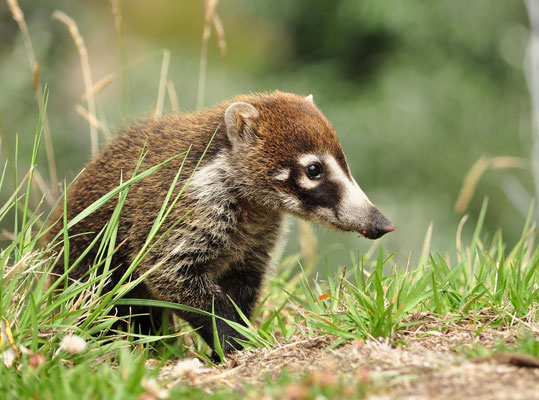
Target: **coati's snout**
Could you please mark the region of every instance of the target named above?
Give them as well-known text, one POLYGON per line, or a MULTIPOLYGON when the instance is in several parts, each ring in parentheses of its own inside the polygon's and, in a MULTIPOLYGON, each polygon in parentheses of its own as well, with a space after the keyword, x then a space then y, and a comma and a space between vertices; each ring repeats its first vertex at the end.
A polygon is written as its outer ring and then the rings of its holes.
POLYGON ((395 227, 368 199, 353 180, 353 186, 344 181, 339 182, 345 188, 348 186, 344 196, 337 196, 336 200, 334 213, 322 212, 318 212, 326 217, 320 222, 328 224, 336 229, 351 232, 356 232, 368 239, 377 239, 387 233, 394 231, 395 227))
POLYGON ((360 232, 362 234, 369 239, 377 239, 387 233, 394 231, 395 227, 376 207, 372 206, 369 209, 369 214, 367 227, 360 232))

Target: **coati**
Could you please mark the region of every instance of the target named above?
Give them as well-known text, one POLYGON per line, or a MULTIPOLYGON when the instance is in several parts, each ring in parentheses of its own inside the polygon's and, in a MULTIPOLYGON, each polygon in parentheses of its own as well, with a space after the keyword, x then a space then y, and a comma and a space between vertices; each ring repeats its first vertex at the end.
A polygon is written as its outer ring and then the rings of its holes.
MULTIPOLYGON (((130 126, 102 149, 97 158, 89 163, 67 192, 67 221, 71 220, 92 203, 130 177, 145 152, 139 173, 189 149, 174 195, 191 179, 159 232, 165 233, 133 273, 135 279, 160 262, 160 266, 142 281, 132 296, 178 303, 207 311, 243 324, 230 299, 249 317, 258 298, 263 279, 271 260, 271 254, 281 236, 284 214, 288 213, 343 231, 357 232, 373 240, 395 228, 373 205, 352 177, 334 128, 314 103, 311 97, 277 92, 242 95, 200 113, 171 115, 158 119, 149 119, 130 126), (211 139, 207 152, 201 157, 211 139)), ((120 244, 111 263, 117 268, 112 276, 112 284, 120 278, 144 243, 183 161, 181 156, 131 186, 121 213, 116 243, 120 244)), ((117 203, 116 198, 70 228, 69 255, 71 264, 80 256, 108 221, 117 203)), ((214 348, 212 318, 192 312, 178 312, 179 316, 189 322, 209 345, 214 348)), ((236 339, 242 337, 224 321, 215 318, 219 338, 224 339, 224 350, 227 354, 240 347, 236 339)), ((73 279, 84 279, 95 257, 98 245, 94 247, 69 275, 73 279)), ((60 205, 53 215, 47 237, 50 242, 63 228, 62 213, 64 208, 60 205)), ((60 256, 53 272, 59 275, 65 270, 60 256)), ((147 327, 148 321, 140 323, 147 327)))

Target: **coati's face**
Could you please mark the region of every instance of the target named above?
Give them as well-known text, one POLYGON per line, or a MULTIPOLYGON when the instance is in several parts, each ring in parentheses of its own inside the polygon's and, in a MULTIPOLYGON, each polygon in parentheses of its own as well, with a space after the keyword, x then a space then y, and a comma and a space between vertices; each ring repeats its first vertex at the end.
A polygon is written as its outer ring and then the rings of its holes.
POLYGON ((232 145, 232 157, 243 184, 255 202, 286 211, 303 218, 315 221, 339 230, 358 232, 368 238, 375 239, 394 230, 394 226, 368 199, 351 174, 334 128, 314 104, 311 96, 305 97, 277 92, 264 96, 246 98, 249 102, 240 101, 230 104, 225 113, 227 133, 232 145))

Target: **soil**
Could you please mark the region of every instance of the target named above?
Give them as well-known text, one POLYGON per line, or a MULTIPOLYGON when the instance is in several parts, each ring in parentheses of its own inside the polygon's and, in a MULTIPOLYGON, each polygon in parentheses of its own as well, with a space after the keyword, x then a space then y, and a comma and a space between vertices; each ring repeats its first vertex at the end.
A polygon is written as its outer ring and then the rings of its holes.
MULTIPOLYGON (((539 340, 539 324, 516 325, 501 329, 494 329, 488 326, 480 327, 468 320, 453 323, 430 314, 413 315, 408 322, 419 322, 408 329, 395 334, 391 342, 385 339, 376 339, 339 343, 335 337, 299 335, 298 340, 269 349, 246 350, 232 356, 225 364, 215 368, 192 368, 178 374, 178 367, 172 365, 165 368, 161 374, 173 385, 187 382, 210 392, 224 387, 243 393, 246 385, 265 387, 268 379, 277 379, 285 368, 287 374, 312 375, 320 382, 334 382, 338 379, 347 382, 362 382, 368 387, 366 399, 539 399, 539 359, 530 355, 511 353, 485 351, 485 356, 470 357, 470 350, 481 348, 493 349, 501 342, 511 345, 522 335, 524 329, 539 340)), ((284 398, 298 399, 302 396, 287 395, 285 390, 284 398)))

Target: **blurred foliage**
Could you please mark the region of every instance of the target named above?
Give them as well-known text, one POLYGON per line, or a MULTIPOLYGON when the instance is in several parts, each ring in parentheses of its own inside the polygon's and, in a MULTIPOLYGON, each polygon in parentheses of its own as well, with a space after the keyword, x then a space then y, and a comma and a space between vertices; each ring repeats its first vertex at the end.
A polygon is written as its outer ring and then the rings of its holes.
MULTIPOLYGON (((317 0, 285 2, 222 0, 218 7, 228 47, 227 56, 221 58, 213 31, 210 41, 205 103, 210 106, 237 93, 277 89, 314 95, 315 101, 337 128, 354 175, 371 200, 394 222, 398 229, 384 240, 386 248, 401 248, 402 258, 413 250, 416 259, 428 224, 434 222, 433 250, 450 249, 460 217, 452 209, 465 174, 480 156, 510 155, 528 158, 532 141, 529 104, 523 69, 528 32, 526 10, 521 2, 477 0, 472 2, 436 1, 317 0)), ((124 33, 117 35, 109 1, 75 2, 64 0, 21 0, 40 65, 41 78, 50 88, 49 112, 60 176, 73 178, 89 155, 89 126, 72 108, 84 91, 77 52, 64 27, 49 19, 53 9, 62 9, 75 19, 87 43, 94 82, 114 71, 114 81, 97 96, 98 116, 112 130, 133 119, 147 115, 156 101, 163 47, 172 51, 169 78, 174 82, 182 110, 193 110, 196 104, 200 50, 204 18, 203 2, 188 0, 120 1, 124 33)), ((2 155, 14 147, 14 134, 20 133, 20 160, 28 160, 36 112, 32 89, 32 77, 18 29, 3 1, 0 5, 0 117, 8 143, 3 146, 2 155)), ((468 211, 477 216, 484 195, 491 197, 486 223, 487 231, 503 227, 507 239, 515 242, 524 218, 509 201, 501 185, 510 174, 531 192, 531 171, 493 171, 482 179, 468 211)), ((365 250, 371 244, 352 235, 334 234, 320 228, 321 249, 340 248, 329 255, 330 262, 348 262, 348 250, 365 250)), ((297 240, 292 238, 289 251, 297 249, 297 240)), ((44 156, 39 169, 47 169, 44 156)))

